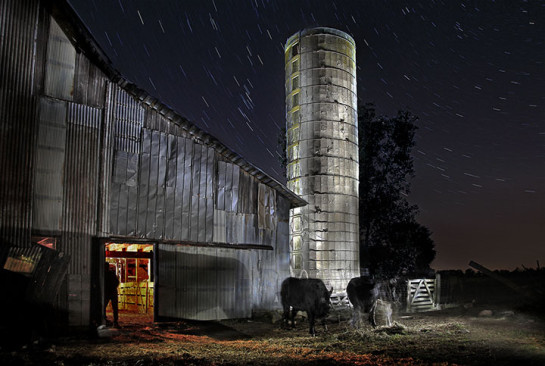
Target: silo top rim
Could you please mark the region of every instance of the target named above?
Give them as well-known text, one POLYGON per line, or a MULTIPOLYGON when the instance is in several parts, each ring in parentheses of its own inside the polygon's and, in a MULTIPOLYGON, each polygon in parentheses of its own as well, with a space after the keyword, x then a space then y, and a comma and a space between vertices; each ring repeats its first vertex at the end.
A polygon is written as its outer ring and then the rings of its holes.
POLYGON ((284 51, 294 40, 294 39, 309 35, 320 34, 329 34, 333 35, 338 36, 347 40, 355 46, 355 42, 353 38, 347 33, 333 28, 325 27, 314 27, 312 28, 306 28, 302 30, 297 32, 288 38, 284 47, 284 51))

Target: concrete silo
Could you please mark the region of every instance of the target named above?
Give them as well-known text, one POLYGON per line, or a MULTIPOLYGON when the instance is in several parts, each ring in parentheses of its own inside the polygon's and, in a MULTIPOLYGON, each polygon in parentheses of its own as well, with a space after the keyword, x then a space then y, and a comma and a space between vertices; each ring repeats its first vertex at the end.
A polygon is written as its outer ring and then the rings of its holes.
POLYGON ((359 233, 358 208, 359 198, 358 189, 359 179, 355 45, 353 38, 344 32, 335 29, 320 27, 299 31, 288 39, 285 46, 287 154, 288 162, 287 171, 288 187, 308 202, 307 206, 290 210, 290 262, 293 275, 319 278, 334 288, 334 292, 343 291, 351 277, 359 276, 359 233))

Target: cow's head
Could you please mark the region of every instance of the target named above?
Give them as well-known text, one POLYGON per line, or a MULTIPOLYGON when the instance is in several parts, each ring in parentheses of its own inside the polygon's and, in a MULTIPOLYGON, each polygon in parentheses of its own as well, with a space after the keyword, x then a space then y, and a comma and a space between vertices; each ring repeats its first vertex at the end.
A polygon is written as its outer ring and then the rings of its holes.
POLYGON ((324 295, 320 297, 317 304, 317 315, 320 316, 326 316, 329 314, 330 308, 330 298, 333 291, 333 286, 330 291, 326 291, 322 294, 324 295))

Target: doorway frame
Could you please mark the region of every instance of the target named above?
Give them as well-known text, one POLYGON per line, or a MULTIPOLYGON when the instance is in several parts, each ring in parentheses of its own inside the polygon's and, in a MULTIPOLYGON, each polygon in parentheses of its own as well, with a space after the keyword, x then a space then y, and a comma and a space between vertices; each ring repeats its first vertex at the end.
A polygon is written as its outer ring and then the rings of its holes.
POLYGON ((95 237, 93 240, 93 245, 91 265, 91 279, 92 283, 91 290, 91 303, 90 307, 91 317, 91 324, 98 325, 96 326, 105 324, 104 313, 105 298, 104 293, 104 265, 106 258, 106 244, 113 243, 121 244, 126 243, 141 245, 153 245, 153 254, 150 260, 152 264, 154 285, 153 302, 153 322, 157 322, 157 283, 158 279, 157 260, 157 253, 158 245, 157 241, 143 239, 115 237, 101 238, 95 237))

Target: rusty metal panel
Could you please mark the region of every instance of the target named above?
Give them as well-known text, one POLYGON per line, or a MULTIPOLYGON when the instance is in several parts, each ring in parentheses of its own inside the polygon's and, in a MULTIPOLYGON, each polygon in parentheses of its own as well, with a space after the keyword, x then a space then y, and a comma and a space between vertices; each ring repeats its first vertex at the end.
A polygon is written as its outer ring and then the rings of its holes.
POLYGON ((47 50, 47 54, 44 91, 46 95, 60 99, 73 100, 75 65, 76 51, 64 33, 54 19, 50 20, 50 31, 47 50))
POLYGON ((37 144, 35 162, 35 176, 33 210, 33 228, 37 230, 60 231, 62 226, 62 212, 64 184, 63 180, 65 164, 66 126, 67 107, 65 102, 44 97, 40 99, 37 144))

